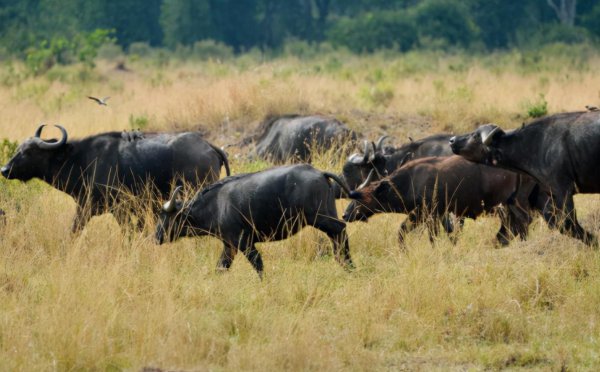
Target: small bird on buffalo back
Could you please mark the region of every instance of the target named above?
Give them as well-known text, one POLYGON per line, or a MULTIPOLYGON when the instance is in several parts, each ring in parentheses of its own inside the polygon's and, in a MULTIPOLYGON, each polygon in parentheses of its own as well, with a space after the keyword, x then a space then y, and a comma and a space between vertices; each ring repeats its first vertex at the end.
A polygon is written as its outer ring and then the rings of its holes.
POLYGON ((138 129, 136 130, 128 131, 126 130, 122 131, 121 136, 124 140, 128 142, 132 142, 136 140, 143 139, 145 138, 143 133, 138 129))
POLYGON ((95 97, 91 96, 88 96, 86 97, 96 102, 100 105, 107 106, 107 100, 111 97, 104 97, 100 99, 100 98, 95 97))
POLYGON ((595 111, 599 111, 600 109, 598 107, 594 106, 586 105, 585 108, 589 111, 593 112, 595 111))

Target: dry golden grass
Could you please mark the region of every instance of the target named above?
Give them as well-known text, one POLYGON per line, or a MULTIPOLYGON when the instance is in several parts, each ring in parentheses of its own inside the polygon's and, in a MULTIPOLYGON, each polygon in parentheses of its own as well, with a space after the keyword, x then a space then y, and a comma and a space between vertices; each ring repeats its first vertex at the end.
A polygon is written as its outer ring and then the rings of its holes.
MULTIPOLYGON (((530 239, 498 250, 493 243, 499 220, 491 217, 468 221, 455 247, 444 235, 432 247, 421 229, 407 236, 408 254, 399 251, 395 235, 403 215, 377 215, 368 222, 348 224, 350 245, 357 271, 346 273, 330 255, 320 255, 319 245, 327 242, 326 236, 310 227, 289 240, 258 245, 265 262, 265 279, 261 281, 241 254, 228 274, 217 274, 214 270, 222 245, 214 238, 187 239, 157 247, 152 241, 151 225, 142 234, 118 225, 111 215, 95 217, 79 236, 69 234, 75 205, 69 197, 38 183, 3 182, 0 207, 8 212, 0 235, 0 365, 7 370, 138 370, 145 366, 191 370, 344 370, 455 370, 476 369, 597 370, 600 366, 600 261, 599 253, 548 229, 538 218, 532 226, 530 239)), ((528 103, 544 93, 551 112, 579 109, 598 100, 600 58, 590 58, 584 66, 524 72, 507 62, 506 68, 488 67, 482 61, 461 62, 463 68, 452 70, 456 56, 441 60, 432 71, 403 71, 406 61, 356 56, 330 72, 323 72, 326 62, 275 61, 262 64, 220 63, 176 64, 161 68, 132 64, 133 73, 114 72, 108 63, 99 64, 100 77, 88 82, 50 82, 45 76, 0 88, 0 129, 5 137, 19 141, 31 135, 40 122, 62 123, 73 137, 130 127, 130 117, 147 117, 151 130, 202 128, 216 144, 232 143, 249 133, 266 113, 333 113, 371 138, 387 131, 401 140, 444 130, 464 131, 483 121, 496 121, 508 127, 520 125, 528 103), (110 95, 109 107, 100 107, 85 99, 85 94, 110 95)), ((600 201, 597 196, 577 196, 576 201, 583 226, 597 232, 600 221, 600 201)), ((328 153, 314 162, 320 168, 339 172, 340 159, 328 153)), ((232 159, 232 172, 254 171, 269 165, 232 159)), ((340 216, 347 202, 339 201, 340 216)))

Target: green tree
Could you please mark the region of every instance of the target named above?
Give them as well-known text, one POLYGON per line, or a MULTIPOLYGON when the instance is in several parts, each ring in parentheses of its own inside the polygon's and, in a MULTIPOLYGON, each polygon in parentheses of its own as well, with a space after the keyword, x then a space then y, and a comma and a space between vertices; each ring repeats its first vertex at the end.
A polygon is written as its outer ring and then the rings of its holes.
POLYGON ((162 0, 123 0, 115 1, 93 0, 86 0, 88 1, 78 2, 82 30, 91 31, 97 29, 112 29, 116 30, 115 36, 120 44, 126 47, 133 42, 147 42, 152 45, 159 46, 162 42, 162 29, 159 21, 162 0))
POLYGON ((487 47, 492 49, 508 47, 514 43, 516 39, 516 30, 522 25, 526 18, 525 10, 526 1, 485 0, 476 0, 471 2, 472 13, 475 21, 480 31, 480 37, 487 47))
POLYGON ((412 48, 417 40, 417 33, 415 25, 405 12, 399 11, 394 12, 386 12, 366 13, 352 18, 346 17, 340 18, 331 28, 328 33, 328 37, 335 45, 343 45, 356 52, 371 52, 378 49, 385 48, 396 48, 403 51, 412 48))
POLYGON ((451 2, 443 0, 430 0, 422 3, 415 7, 415 21, 419 26, 419 35, 423 43, 426 40, 440 40, 449 45, 458 45, 466 47, 477 38, 478 32, 478 28, 471 15, 467 6, 460 2, 451 2))
POLYGON ((233 47, 237 52, 258 45, 260 30, 257 15, 259 0, 209 0, 211 16, 211 20, 216 32, 215 38, 233 47))
POLYGON ((582 15, 581 14, 580 21, 581 25, 584 27, 597 37, 600 37, 600 3, 598 3, 592 7, 582 15))
POLYGON ((160 23, 164 34, 164 43, 166 46, 173 47, 179 44, 186 45, 190 45, 197 41, 209 38, 214 37, 213 29, 210 16, 210 5, 208 0, 164 0, 161 9, 160 23))

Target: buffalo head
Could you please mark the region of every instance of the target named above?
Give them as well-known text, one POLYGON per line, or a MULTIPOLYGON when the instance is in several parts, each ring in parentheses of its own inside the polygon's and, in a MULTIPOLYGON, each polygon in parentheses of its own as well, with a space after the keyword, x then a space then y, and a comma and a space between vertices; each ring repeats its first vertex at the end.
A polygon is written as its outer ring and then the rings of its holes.
POLYGON ((344 212, 343 219, 348 222, 359 221, 365 221, 375 213, 384 212, 387 210, 388 200, 390 194, 394 194, 392 185, 389 178, 384 179, 375 183, 371 183, 375 177, 374 172, 376 171, 372 170, 366 180, 355 190, 350 193, 349 198, 352 200, 344 212))
POLYGON ((470 161, 492 165, 497 165, 498 155, 495 146, 497 142, 505 133, 501 128, 493 124, 487 124, 480 127, 473 132, 464 135, 451 137, 449 141, 452 150, 455 154, 460 155, 470 161))
POLYGON ((376 171, 377 175, 387 175, 386 162, 382 146, 384 141, 387 136, 383 136, 376 143, 371 143, 371 147, 365 140, 363 154, 356 153, 351 155, 346 162, 343 167, 342 175, 348 186, 352 189, 354 189, 364 182, 366 178, 372 170, 376 171))
POLYGON ((58 140, 53 139, 48 141, 41 139, 41 134, 45 125, 41 124, 37 129, 34 136, 24 141, 18 148, 15 155, 11 158, 7 164, 0 169, 0 171, 5 178, 26 181, 35 177, 42 178, 49 168, 51 163, 56 157, 61 155, 67 142, 67 132, 61 125, 54 125, 62 132, 62 138, 58 140))
POLYGON ((165 241, 170 242, 175 240, 184 234, 184 230, 187 229, 188 223, 183 201, 177 199, 182 190, 182 186, 177 186, 173 192, 169 200, 163 205, 159 216, 155 234, 155 239, 158 244, 163 244, 165 241))

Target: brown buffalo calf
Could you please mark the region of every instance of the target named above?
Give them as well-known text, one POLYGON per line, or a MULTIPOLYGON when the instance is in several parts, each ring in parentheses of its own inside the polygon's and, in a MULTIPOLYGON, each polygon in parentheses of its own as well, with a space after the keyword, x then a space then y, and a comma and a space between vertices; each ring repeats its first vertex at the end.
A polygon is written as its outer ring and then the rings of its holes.
POLYGON ((468 161, 458 155, 448 157, 432 157, 420 159, 409 162, 387 177, 377 182, 369 184, 351 193, 349 198, 354 199, 345 210, 344 219, 349 222, 360 220, 364 221, 376 213, 404 213, 410 216, 401 226, 399 237, 402 245, 404 235, 419 224, 427 223, 431 240, 439 232, 438 226, 443 216, 450 212, 459 217, 477 218, 484 212, 490 212, 493 208, 503 204, 508 207, 508 213, 501 213, 502 226, 496 237, 502 245, 508 244, 511 235, 519 235, 522 239, 526 238, 528 226, 531 221, 526 209, 529 204, 527 198, 535 184, 531 181, 521 184, 521 177, 512 172, 468 161))

